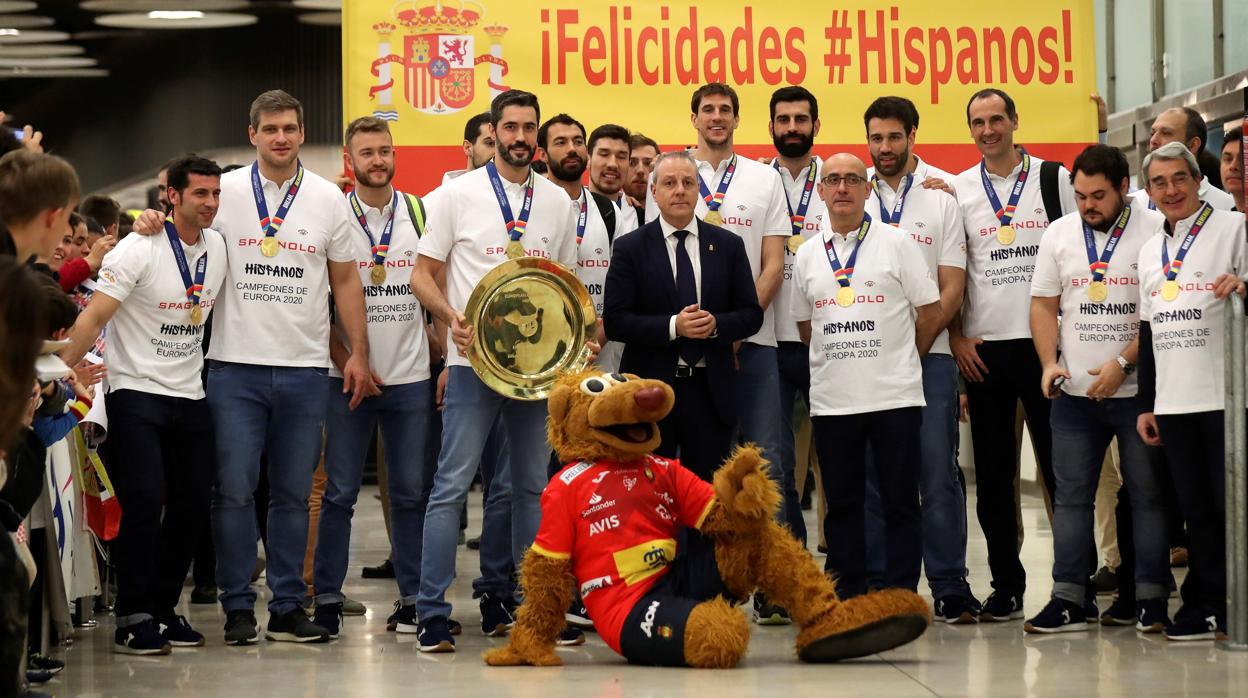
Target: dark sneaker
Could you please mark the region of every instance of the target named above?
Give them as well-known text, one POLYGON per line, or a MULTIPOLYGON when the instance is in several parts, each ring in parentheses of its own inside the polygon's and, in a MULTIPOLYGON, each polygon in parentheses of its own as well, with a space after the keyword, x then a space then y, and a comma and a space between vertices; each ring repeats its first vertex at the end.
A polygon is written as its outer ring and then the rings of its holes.
POLYGON ((578 646, 586 643, 586 637, 584 632, 578 628, 567 625, 555 642, 559 646, 578 646))
POLYGON ((1223 634, 1219 629, 1215 616, 1210 615, 1206 617, 1190 617, 1172 624, 1165 630, 1166 640, 1177 641, 1200 641, 1220 639, 1223 634))
POLYGON ((216 587, 212 585, 196 585, 192 591, 190 597, 190 604, 202 605, 215 604, 218 600, 218 591, 216 587))
POLYGON ((753 605, 753 620, 756 624, 765 626, 778 625, 790 625, 792 621, 787 610, 780 606, 769 602, 764 594, 760 592, 754 594, 753 605))
POLYGON ((471 550, 480 550, 480 542, 481 540, 479 536, 477 536, 472 538, 468 538, 466 542, 466 547, 471 550))
POLYGON ((415 608, 415 605, 403 605, 401 601, 396 601, 394 605, 394 612, 387 618, 387 631, 409 634, 414 634, 419 632, 419 626, 415 608))
POLYGON ((266 629, 265 636, 268 640, 301 643, 318 643, 327 642, 330 638, 328 631, 323 627, 312 622, 301 609, 297 608, 282 614, 271 614, 266 629))
POLYGON ((977 624, 977 618, 982 611, 980 604, 973 598, 955 595, 951 595, 936 600, 934 604, 935 610, 934 619, 938 622, 954 625, 967 624, 977 624))
POLYGON ((171 646, 161 634, 155 621, 150 618, 141 622, 124 627, 115 629, 114 652, 123 654, 142 655, 167 655, 171 653, 171 646))
POLYGON ((574 627, 588 630, 593 628, 593 622, 589 615, 587 610, 582 602, 578 598, 573 600, 572 604, 565 614, 565 619, 568 624, 574 627))
POLYGON ((1137 619, 1136 628, 1139 632, 1149 634, 1156 634, 1164 632, 1171 623, 1168 614, 1168 601, 1164 598, 1142 600, 1137 602, 1137 619))
POLYGON ((326 631, 330 639, 337 639, 339 634, 342 623, 343 611, 343 604, 339 603, 329 603, 316 606, 312 622, 326 631))
POLYGON ((162 619, 157 623, 160 633, 169 644, 174 647, 200 647, 205 645, 205 639, 203 635, 192 628, 184 616, 180 615, 175 615, 168 618, 162 619))
POLYGON ((253 611, 249 610, 228 611, 225 627, 225 644, 232 646, 250 645, 256 643, 259 637, 258 625, 253 611))
POLYGON ((455 651, 455 642, 451 634, 447 617, 435 616, 426 621, 422 621, 419 625, 418 638, 418 647, 421 652, 430 653, 443 653, 455 651))
MULTIPOLYGON (((26 679, 29 684, 41 684, 49 682, 55 676, 52 672, 40 669, 28 669, 25 673, 26 679)), ((25 698, 32 695, 30 692, 22 694, 25 698)))
POLYGON ((479 605, 481 616, 481 625, 483 634, 490 637, 504 637, 514 625, 515 619, 512 608, 501 599, 495 597, 488 593, 484 593, 480 598, 479 605))
POLYGON ((1005 622, 1024 618, 1024 613, 1022 605, 1022 594, 1011 594, 994 591, 985 601, 979 616, 979 621, 990 622, 1005 622))
POLYGON ((1024 622, 1024 632, 1045 634, 1071 632, 1082 632, 1087 630, 1085 611, 1082 606, 1059 598, 1053 597, 1038 615, 1024 622))
POLYGON ((377 566, 365 567, 362 570, 362 577, 368 579, 388 579, 395 578, 395 571, 391 560, 387 559, 377 566))
POLYGON ((1085 621, 1089 624, 1096 624, 1099 616, 1099 611, 1094 597, 1090 597, 1085 600, 1083 608, 1085 621))
POLYGON ((1109 595, 1114 593, 1118 590, 1117 574, 1106 566, 1102 566, 1089 580, 1090 587, 1093 587, 1098 595, 1109 595))
POLYGON ((53 675, 57 674, 65 668, 65 662, 37 653, 33 653, 28 658, 28 670, 45 671, 53 675))
POLYGON ((1104 626, 1114 627, 1131 626, 1136 623, 1136 607, 1135 602, 1124 600, 1120 597, 1115 599, 1111 605, 1100 617, 1100 623, 1104 626))

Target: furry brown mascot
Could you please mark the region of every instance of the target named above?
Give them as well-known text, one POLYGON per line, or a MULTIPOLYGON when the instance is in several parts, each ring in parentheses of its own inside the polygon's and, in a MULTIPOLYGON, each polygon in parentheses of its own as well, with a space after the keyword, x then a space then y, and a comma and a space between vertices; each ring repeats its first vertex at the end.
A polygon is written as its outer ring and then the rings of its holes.
POLYGON ((756 588, 789 611, 800 629, 795 646, 801 661, 826 662, 872 654, 899 646, 920 637, 930 622, 930 608, 917 594, 906 590, 888 590, 840 601, 833 583, 816 564, 807 550, 774 520, 781 498, 756 447, 740 447, 716 473, 712 486, 673 461, 650 455, 660 442, 658 422, 671 411, 675 395, 664 382, 586 371, 560 378, 549 397, 548 440, 568 466, 552 479, 542 497, 542 523, 535 543, 523 560, 521 572, 525 598, 508 645, 485 653, 487 664, 548 666, 562 663, 552 649, 565 624, 565 613, 578 586, 591 619, 606 643, 634 663, 713 668, 732 668, 745 656, 749 639, 749 624, 731 600, 745 600, 756 588), (676 557, 676 538, 682 537, 681 556, 676 557), (697 531, 680 535, 681 526, 697 531))

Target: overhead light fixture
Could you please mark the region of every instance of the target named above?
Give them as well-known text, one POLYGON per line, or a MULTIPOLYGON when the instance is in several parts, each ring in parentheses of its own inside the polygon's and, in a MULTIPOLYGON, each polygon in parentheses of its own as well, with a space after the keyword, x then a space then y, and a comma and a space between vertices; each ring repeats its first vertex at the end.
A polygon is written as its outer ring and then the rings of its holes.
POLYGON ((154 10, 148 12, 147 16, 152 19, 163 20, 180 20, 201 19, 205 16, 204 12, 196 10, 154 10))
POLYGON ((49 27, 55 25, 55 20, 50 17, 35 15, 9 14, 0 14, 0 27, 6 28, 27 29, 49 27))
POLYGON ((97 12, 138 12, 192 10, 203 12, 216 12, 237 10, 245 8, 250 4, 244 0, 164 0, 86 0, 79 4, 82 10, 97 12))
POLYGON ((81 46, 70 44, 20 44, 18 45, 0 45, 0 58, 60 57, 75 56, 83 54, 86 50, 81 46))
POLYGON ((341 12, 322 11, 324 12, 308 12, 297 15, 297 21, 301 23, 314 26, 333 27, 340 27, 342 23, 342 17, 341 12))
POLYGON ((71 38, 67 32, 44 30, 32 30, 0 29, 0 46, 16 44, 24 44, 41 43, 65 41, 71 38))
POLYGON ((191 12, 179 11, 176 18, 158 15, 154 12, 136 13, 103 14, 94 18, 97 25, 113 28, 171 30, 222 28, 239 27, 255 24, 258 20, 256 16, 247 14, 194 11, 199 16, 189 16, 191 12))
POLYGON ((319 10, 325 10, 330 11, 342 9, 342 0, 293 0, 293 6, 298 9, 319 10))
POLYGON ((37 8, 37 3, 33 1, 23 0, 0 0, 0 12, 8 13, 13 12, 26 12, 37 8))
POLYGON ((109 73, 107 69, 91 68, 49 68, 45 69, 35 68, 11 68, 9 69, 0 69, 0 79, 26 79, 80 77, 89 78, 107 77, 109 73))
POLYGON ((0 57, 0 70, 19 68, 84 68, 93 67, 98 64, 96 59, 83 56, 77 57, 49 57, 27 58, 8 58, 0 57))

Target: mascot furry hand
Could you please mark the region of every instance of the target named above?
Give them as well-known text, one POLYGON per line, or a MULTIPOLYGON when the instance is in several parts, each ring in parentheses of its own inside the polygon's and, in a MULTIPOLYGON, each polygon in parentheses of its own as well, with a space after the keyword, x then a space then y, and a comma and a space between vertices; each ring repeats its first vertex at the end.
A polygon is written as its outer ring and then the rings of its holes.
POLYGON ((828 662, 885 651, 917 639, 930 624, 930 609, 915 592, 892 589, 840 601, 831 582, 800 543, 774 520, 781 498, 756 447, 739 448, 715 474, 713 485, 699 479, 677 462, 651 455, 660 442, 658 422, 671 411, 675 397, 666 383, 586 370, 560 379, 549 397, 549 441, 568 465, 551 481, 542 496, 542 523, 535 543, 524 558, 521 571, 525 598, 509 643, 485 654, 487 664, 548 666, 562 663, 553 650, 576 587, 603 641, 634 663, 729 669, 745 656, 750 633, 747 621, 728 599, 744 599, 757 588, 788 611, 800 628, 795 647, 801 661, 828 662), (696 528, 678 558, 676 538, 680 527, 696 528))

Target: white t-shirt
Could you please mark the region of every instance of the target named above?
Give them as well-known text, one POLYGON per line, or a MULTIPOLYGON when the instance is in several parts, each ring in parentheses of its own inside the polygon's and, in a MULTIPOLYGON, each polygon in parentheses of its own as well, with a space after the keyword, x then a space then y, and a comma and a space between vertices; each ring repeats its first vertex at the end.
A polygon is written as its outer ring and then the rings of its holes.
MULTIPOLYGON (((775 329, 777 341, 799 342, 800 338, 791 309, 792 280, 796 254, 789 251, 786 239, 784 274, 782 286, 772 304, 775 309, 775 329)), ((807 242, 819 236, 821 223, 826 211, 826 205, 818 195, 817 186, 821 172, 822 160, 815 155, 816 183, 811 192, 809 204, 804 218, 802 234, 807 242)), ((781 167, 779 172, 788 202, 794 212, 798 209, 808 177, 810 166, 806 165, 794 178, 787 168, 781 167)), ((774 157, 771 164, 774 170, 776 161, 774 157)))
MULTIPOLYGON (((106 327, 108 342, 106 350, 109 390, 128 389, 167 396, 197 400, 204 397, 201 379, 203 356, 201 349, 205 326, 190 321, 191 304, 169 239, 163 230, 151 236, 127 235, 104 257, 95 291, 122 303, 106 327)), ((205 229, 193 247, 180 242, 193 278, 200 257, 206 252, 208 257, 200 303, 205 319, 214 307, 227 276, 227 254, 225 241, 216 230, 205 229)))
MULTIPOLYGON (((488 272, 507 260, 506 247, 510 240, 486 167, 482 167, 451 180, 439 188, 436 201, 427 208, 426 231, 419 244, 419 254, 446 263, 447 293, 449 305, 459 312, 463 312, 473 289, 488 272)), ((562 188, 540 176, 533 176, 534 194, 526 231, 522 239, 527 255, 551 259, 573 271, 577 266, 575 224, 579 209, 562 188)), ((513 183, 503 178, 502 183, 513 214, 519 217, 527 183, 513 183)), ((470 366, 453 342, 448 342, 448 365, 470 366)))
MULTIPOLYGON (((967 238, 967 293, 962 309, 963 336, 978 337, 987 341, 1030 338, 1030 287, 1040 240, 1049 223, 1041 192, 1040 167, 1043 161, 1033 156, 1030 160, 1030 170, 1011 223, 1017 237, 1008 247, 997 240, 997 232, 1000 224, 983 188, 979 163, 954 178, 967 238)), ((1006 179, 989 173, 989 179, 1002 206, 1007 206, 1022 166, 1021 162, 1006 179)), ((1064 214, 1077 210, 1068 170, 1063 166, 1058 175, 1061 204, 1064 214)))
MULTIPOLYGON (((213 316, 213 339, 209 351, 209 359, 249 364, 292 367, 329 367, 329 285, 327 261, 353 262, 351 219, 345 197, 336 185, 305 169, 302 185, 276 237, 281 247, 276 257, 265 257, 259 248, 263 235, 252 190, 250 165, 221 176, 220 208, 214 223, 226 241, 229 259, 227 279, 213 316)), ((269 215, 275 215, 292 180, 278 184, 260 177, 269 215)))
MULTIPOLYGON (((1077 211, 1051 223, 1041 241, 1031 288, 1031 296, 1050 298, 1060 296, 1059 362, 1072 376, 1060 387, 1066 394, 1086 397, 1088 389, 1098 378, 1087 373, 1114 359, 1138 336, 1139 308, 1139 284, 1138 263, 1140 250, 1164 223, 1164 217, 1136 203, 1130 203, 1131 214, 1103 277, 1109 296, 1098 304, 1088 298, 1087 289, 1092 279, 1084 236, 1082 219, 1077 211)), ((1126 378, 1114 397, 1132 397, 1138 393, 1137 376, 1133 373, 1126 378)), ((1098 261, 1110 238, 1111 231, 1093 231, 1098 261)))
MULTIPOLYGON (((718 211, 723 218, 721 227, 743 237, 753 276, 756 281, 761 273, 763 237, 781 236, 787 239, 791 234, 791 223, 785 200, 785 192, 779 175, 772 167, 743 156, 737 156, 735 173, 718 211)), ((776 346, 775 320, 775 306, 773 301, 765 310, 763 323, 758 333, 746 339, 746 342, 767 346, 776 346)), ((698 173, 712 193, 716 193, 731 157, 714 168, 707 162, 697 161, 698 173)), ((647 197, 646 218, 649 222, 659 216, 659 210, 653 197, 647 197)), ((695 210, 695 217, 704 219, 708 209, 704 200, 699 196, 695 210)))
MULTIPOLYGON (((593 303, 597 317, 601 320, 603 312, 605 281, 609 267, 613 240, 608 235, 606 224, 595 200, 585 188, 581 200, 573 202, 578 218, 581 204, 586 206, 586 227, 583 238, 577 247, 577 265, 575 271, 577 276, 585 286, 593 303)), ((601 349, 596 363, 603 371, 612 372, 617 371, 622 355, 624 343, 609 341, 601 349)), ((621 225, 620 211, 618 207, 614 240, 635 229, 621 225)), ((624 208, 631 212, 635 221, 635 211, 627 204, 624 208)))
MULTIPOLYGON (((900 221, 896 227, 909 231, 911 239, 917 244, 932 276, 939 282, 939 266, 966 268, 966 245, 961 210, 955 197, 941 190, 922 188, 922 182, 931 176, 949 182, 954 178, 948 173, 930 166, 916 156, 917 163, 912 184, 906 196, 900 221)), ((874 186, 866 204, 866 211, 879 221, 880 202, 879 194, 883 195, 885 209, 892 215, 899 192, 895 191, 881 178, 878 183, 878 193, 874 186)), ((951 354, 947 329, 943 329, 934 341, 929 354, 951 354)), ((868 177, 874 176, 874 168, 869 168, 868 177)))
POLYGON ((832 232, 826 217, 817 242, 808 242, 799 249, 794 274, 792 306, 796 321, 812 321, 810 351, 810 411, 813 416, 854 414, 925 405, 920 359, 915 344, 915 315, 912 309, 940 301, 936 280, 907 232, 872 220, 867 236, 860 244, 852 233, 848 239, 832 232), (846 265, 856 243, 862 246, 856 258, 851 284, 857 294, 855 304, 841 308, 835 299, 839 289, 825 248, 831 240, 841 264, 846 265))
POLYGON ((1228 301, 1215 299, 1213 292, 1215 279, 1223 273, 1236 273, 1242 278, 1248 278, 1248 243, 1245 239, 1245 220, 1242 214, 1214 210, 1188 251, 1176 278, 1182 290, 1174 301, 1166 301, 1160 294, 1164 281, 1161 259, 1162 244, 1166 245, 1172 262, 1199 212, 1179 222, 1173 235, 1160 231, 1142 246, 1138 260, 1140 279, 1140 318, 1150 323, 1156 370, 1155 414, 1179 414, 1221 410, 1224 406, 1224 313, 1228 301))
MULTIPOLYGON (((385 264, 387 274, 384 282, 377 286, 371 281, 372 256, 368 237, 355 219, 353 210, 351 246, 363 288, 370 350, 370 365, 385 385, 400 385, 430 379, 428 347, 425 332, 425 316, 423 308, 410 290, 411 273, 415 266, 419 239, 401 192, 395 210, 393 228, 385 264)), ((380 211, 359 200, 374 240, 380 242, 382 233, 391 214, 392 205, 388 203, 380 211)), ((339 320, 337 330, 345 345, 350 349, 350 342, 345 329, 339 320)), ((330 376, 342 377, 336 366, 330 366, 330 376)))
MULTIPOLYGON (((1217 210, 1232 211, 1235 207, 1235 201, 1231 194, 1214 186, 1207 177, 1203 177, 1199 186, 1198 195, 1201 200, 1207 202, 1217 210)), ((1131 195, 1144 206, 1148 206, 1151 201, 1146 189, 1141 188, 1132 191, 1131 195)))

